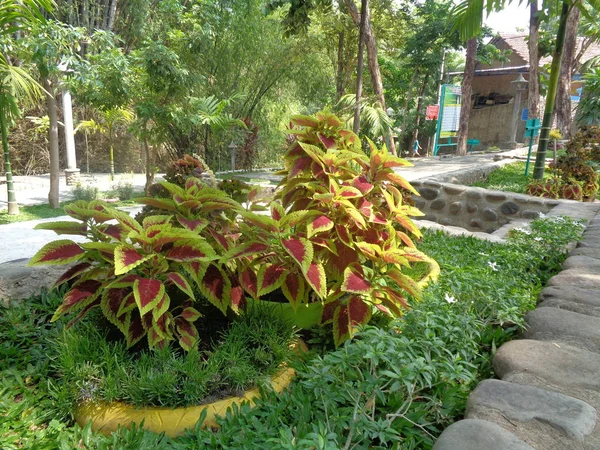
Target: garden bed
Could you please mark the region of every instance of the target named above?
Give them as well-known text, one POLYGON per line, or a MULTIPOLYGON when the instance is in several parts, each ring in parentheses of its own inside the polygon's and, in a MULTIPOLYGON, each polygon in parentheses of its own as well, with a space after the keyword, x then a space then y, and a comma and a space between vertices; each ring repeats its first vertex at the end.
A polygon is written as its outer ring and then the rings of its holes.
POLYGON ((49 345, 62 332, 48 322, 59 299, 47 295, 5 308, 0 316, 0 359, 4 368, 0 398, 4 415, 0 424, 0 447, 85 448, 139 448, 192 449, 200 444, 205 448, 314 448, 315 442, 321 442, 320 448, 341 448, 347 443, 356 448, 388 448, 398 442, 404 448, 428 449, 441 431, 462 414, 467 396, 479 380, 491 376, 490 360, 493 350, 520 331, 524 313, 535 307, 537 294, 548 278, 559 270, 566 243, 576 239, 580 228, 567 219, 553 218, 533 222, 531 229, 513 231, 508 244, 501 245, 468 237, 451 237, 439 232, 426 232, 419 248, 436 258, 442 269, 439 281, 425 289, 423 300, 400 320, 365 329, 352 341, 335 351, 317 352, 319 348, 327 347, 328 336, 313 335, 311 343, 314 352, 307 362, 291 364, 298 369, 298 379, 283 395, 266 394, 254 410, 242 405, 241 414, 229 415, 220 421, 223 429, 216 433, 198 428, 178 438, 170 438, 139 429, 120 430, 107 438, 72 424, 69 396, 57 384, 55 365, 49 345))

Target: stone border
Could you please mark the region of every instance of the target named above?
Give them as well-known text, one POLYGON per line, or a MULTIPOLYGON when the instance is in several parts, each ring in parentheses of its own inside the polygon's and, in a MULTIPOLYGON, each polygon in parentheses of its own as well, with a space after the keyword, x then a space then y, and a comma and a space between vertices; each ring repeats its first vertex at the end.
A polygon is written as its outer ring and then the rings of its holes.
POLYGON ((445 226, 459 226, 470 231, 491 233, 514 220, 529 221, 537 218, 542 214, 547 214, 555 207, 564 202, 571 203, 580 203, 574 201, 539 198, 517 193, 490 190, 481 188, 427 180, 428 181, 415 181, 411 183, 421 195, 412 197, 416 207, 426 214, 422 219, 438 223, 445 226))
POLYGON ((433 450, 588 450, 600 448, 600 425, 597 419, 597 412, 600 407, 600 288, 600 202, 576 209, 571 205, 560 205, 552 211, 552 215, 566 214, 576 218, 591 219, 582 237, 563 264, 563 270, 548 281, 548 286, 540 292, 538 308, 526 315, 527 328, 520 339, 506 343, 498 351, 493 360, 494 369, 500 380, 485 380, 470 394, 464 420, 457 422, 446 429, 434 445, 433 450))

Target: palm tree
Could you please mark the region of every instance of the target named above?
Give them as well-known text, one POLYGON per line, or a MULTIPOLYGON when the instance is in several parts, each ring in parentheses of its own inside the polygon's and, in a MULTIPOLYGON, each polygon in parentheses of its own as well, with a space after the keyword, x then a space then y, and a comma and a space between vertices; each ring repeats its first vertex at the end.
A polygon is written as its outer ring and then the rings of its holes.
MULTIPOLYGON (((562 0, 562 4, 556 41, 556 45, 553 54, 543 119, 533 176, 536 179, 542 179, 545 167, 545 160, 552 120, 560 72, 561 62, 567 27, 567 20, 572 9, 579 8, 585 16, 589 16, 589 12, 585 9, 583 0, 562 0)), ((464 0, 454 8, 453 16, 456 27, 462 40, 466 40, 478 34, 481 29, 484 10, 488 15, 493 11, 500 10, 513 0, 484 0, 476 1, 464 0)), ((587 0, 587 4, 595 10, 600 10, 600 0, 587 0)), ((529 64, 536 64, 532 60, 529 64)))
MULTIPOLYGON (((18 99, 25 99, 33 102, 42 95, 41 86, 22 68, 12 65, 5 54, 0 53, 0 130, 2 142, 8 195, 8 214, 18 214, 19 210, 15 195, 8 143, 8 124, 19 116, 18 99)), ((53 0, 0 0, 0 38, 8 39, 14 34, 32 24, 45 21, 43 11, 52 12, 54 4, 53 0)))
POLYGON ((109 141, 110 159, 110 168, 111 180, 114 180, 115 169, 114 168, 114 136, 115 126, 120 124, 125 125, 131 124, 135 118, 133 111, 127 108, 116 107, 105 110, 100 110, 99 113, 103 123, 97 124, 98 130, 107 135, 109 141))

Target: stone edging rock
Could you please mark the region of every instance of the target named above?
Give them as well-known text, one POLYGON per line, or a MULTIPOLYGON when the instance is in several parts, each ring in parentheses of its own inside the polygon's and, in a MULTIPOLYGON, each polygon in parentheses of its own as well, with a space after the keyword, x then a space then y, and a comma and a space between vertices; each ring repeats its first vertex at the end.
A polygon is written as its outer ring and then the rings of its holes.
POLYGON ((483 380, 469 398, 464 420, 457 422, 446 429, 434 445, 434 450, 585 450, 600 449, 600 427, 597 416, 600 404, 600 292, 600 204, 595 203, 577 212, 569 205, 571 216, 593 218, 588 224, 582 239, 563 264, 563 271, 552 278, 540 294, 538 308, 526 316, 527 328, 521 339, 506 343, 498 351, 493 360, 494 369, 500 380, 483 380))

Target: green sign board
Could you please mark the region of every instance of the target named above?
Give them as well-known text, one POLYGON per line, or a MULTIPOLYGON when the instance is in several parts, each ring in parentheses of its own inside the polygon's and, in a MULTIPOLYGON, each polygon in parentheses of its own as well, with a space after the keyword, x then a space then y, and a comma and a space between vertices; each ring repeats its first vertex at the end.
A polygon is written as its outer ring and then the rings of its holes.
POLYGON ((450 85, 444 85, 443 90, 440 115, 440 130, 439 137, 441 138, 456 137, 458 133, 461 105, 461 90, 460 86, 450 85))
POLYGON ((532 129, 537 128, 537 129, 541 128, 540 119, 530 119, 526 121, 526 129, 532 129))

